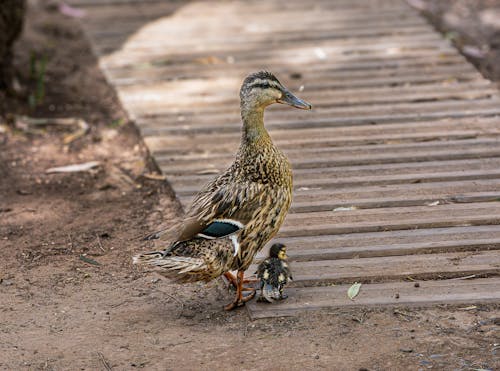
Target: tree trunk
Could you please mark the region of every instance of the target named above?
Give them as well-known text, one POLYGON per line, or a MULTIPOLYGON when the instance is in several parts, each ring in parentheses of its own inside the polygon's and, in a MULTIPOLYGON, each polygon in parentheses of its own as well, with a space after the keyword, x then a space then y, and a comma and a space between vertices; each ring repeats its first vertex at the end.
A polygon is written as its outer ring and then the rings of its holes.
POLYGON ((11 83, 13 75, 12 60, 13 55, 12 50, 13 44, 20 34, 22 30, 23 20, 25 12, 25 0, 0 0, 0 90, 8 89, 11 83))

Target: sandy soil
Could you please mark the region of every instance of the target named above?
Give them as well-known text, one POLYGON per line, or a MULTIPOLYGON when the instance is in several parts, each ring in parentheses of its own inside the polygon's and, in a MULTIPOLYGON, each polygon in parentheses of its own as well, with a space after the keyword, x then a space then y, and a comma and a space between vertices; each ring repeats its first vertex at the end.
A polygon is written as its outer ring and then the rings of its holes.
POLYGON ((140 241, 140 237, 153 230, 158 224, 173 221, 181 214, 167 184, 141 176, 156 171, 132 124, 128 122, 113 92, 104 80, 77 23, 42 3, 32 1, 26 31, 18 46, 16 58, 21 84, 18 98, 2 98, 0 137, 0 370, 130 370, 141 368, 150 370, 247 369, 295 370, 316 369, 345 370, 463 370, 500 368, 499 306, 419 309, 341 310, 302 315, 298 317, 250 321, 244 309, 226 313, 221 307, 233 297, 221 282, 180 286, 166 281, 155 273, 145 272, 131 265, 131 255, 145 248, 153 248, 153 243, 140 241), (91 127, 89 133, 67 145, 62 142, 69 131, 50 126, 35 132, 28 130, 14 114, 36 117, 75 117, 84 119, 91 127), (48 55, 44 100, 35 110, 26 103, 37 83, 29 75, 29 59, 34 55, 48 55), (45 174, 48 167, 98 160, 102 164, 91 172, 68 174, 45 174))
POLYGON ((500 0, 407 0, 407 2, 419 9, 440 32, 455 45, 458 49, 486 78, 500 83, 500 0))

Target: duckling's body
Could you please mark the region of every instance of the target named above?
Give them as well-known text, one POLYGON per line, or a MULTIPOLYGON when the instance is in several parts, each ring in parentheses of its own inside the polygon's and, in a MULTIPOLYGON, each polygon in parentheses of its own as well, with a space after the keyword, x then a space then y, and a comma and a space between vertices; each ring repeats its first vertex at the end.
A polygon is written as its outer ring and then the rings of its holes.
POLYGON ((286 261, 286 247, 281 244, 273 244, 270 250, 270 256, 260 263, 256 272, 255 272, 260 280, 260 291, 259 301, 273 302, 275 300, 281 300, 287 298, 287 296, 284 292, 284 287, 292 278, 291 272, 288 264, 286 261))
MULTIPOLYGON (((273 143, 263 124, 264 109, 267 105, 277 102, 289 104, 299 108, 310 109, 310 105, 293 96, 273 75, 267 72, 260 72, 247 76, 240 90, 242 119, 244 124, 241 143, 235 160, 229 168, 206 186, 199 192, 188 211, 175 242, 166 250, 138 255, 134 260, 163 268, 162 274, 181 282, 198 281, 209 281, 223 274, 237 287, 236 300, 225 309, 230 309, 241 305, 255 295, 255 291, 243 299, 243 273, 252 262, 255 255, 278 231, 288 211, 292 197, 292 175, 290 163, 286 157, 273 143), (237 277, 232 276, 228 271, 238 270, 237 277)), ((161 232, 152 236, 157 238, 161 232)))

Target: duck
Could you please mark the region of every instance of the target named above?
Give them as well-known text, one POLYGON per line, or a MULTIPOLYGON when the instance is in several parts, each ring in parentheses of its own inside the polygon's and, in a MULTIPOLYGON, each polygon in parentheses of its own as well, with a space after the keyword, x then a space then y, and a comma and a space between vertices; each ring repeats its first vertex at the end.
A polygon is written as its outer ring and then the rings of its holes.
POLYGON ((260 280, 260 295, 257 301, 268 302, 270 303, 276 300, 282 300, 288 297, 284 292, 284 286, 293 279, 288 263, 287 264, 286 246, 281 243, 274 243, 269 250, 269 257, 262 261, 259 265, 255 273, 260 280))
MULTIPOLYGON (((233 163, 217 177, 205 185, 198 193, 187 210, 183 219, 176 229, 173 240, 166 249, 138 254, 133 259, 134 263, 157 267, 160 273, 170 279, 182 283, 200 281, 208 282, 223 275, 235 289, 235 296, 232 302, 224 307, 227 311, 244 305, 256 295, 256 289, 243 284, 255 283, 255 279, 246 279, 244 273, 252 263, 255 256, 277 233, 285 218, 292 200, 292 171, 290 163, 286 156, 274 143, 264 125, 264 110, 272 104, 278 103, 305 110, 313 109, 310 104, 292 94, 270 71, 260 71, 249 75, 244 80, 240 89, 240 106, 243 125, 240 145, 233 163)), ((172 228, 168 227, 145 238, 149 240, 159 238, 172 228)))

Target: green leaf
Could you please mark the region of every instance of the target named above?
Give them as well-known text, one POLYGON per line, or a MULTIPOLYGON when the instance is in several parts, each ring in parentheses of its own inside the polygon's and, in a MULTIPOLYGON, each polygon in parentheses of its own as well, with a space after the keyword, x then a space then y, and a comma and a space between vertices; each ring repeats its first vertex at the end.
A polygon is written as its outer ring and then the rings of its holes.
POLYGON ((353 300, 358 294, 361 286, 361 283, 359 283, 355 282, 348 290, 347 294, 349 298, 349 299, 353 300))

